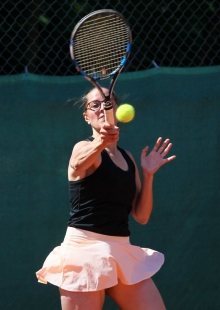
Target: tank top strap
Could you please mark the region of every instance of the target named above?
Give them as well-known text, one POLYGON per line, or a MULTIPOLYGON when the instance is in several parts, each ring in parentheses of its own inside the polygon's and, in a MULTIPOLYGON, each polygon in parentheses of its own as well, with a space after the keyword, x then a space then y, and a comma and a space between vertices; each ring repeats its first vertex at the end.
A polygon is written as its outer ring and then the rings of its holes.
POLYGON ((91 141, 91 143, 94 139, 95 138, 91 136, 87 138, 86 137, 85 141, 91 141))

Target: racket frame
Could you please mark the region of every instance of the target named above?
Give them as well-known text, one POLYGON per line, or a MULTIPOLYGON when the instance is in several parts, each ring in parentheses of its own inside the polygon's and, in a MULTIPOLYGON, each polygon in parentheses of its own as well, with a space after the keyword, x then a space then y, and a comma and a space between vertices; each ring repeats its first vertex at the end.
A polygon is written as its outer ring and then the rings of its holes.
POLYGON ((113 106, 110 100, 111 99, 115 84, 119 75, 123 69, 125 65, 130 54, 131 47, 132 41, 132 37, 131 30, 126 20, 123 15, 118 12, 114 10, 108 9, 101 9, 103 10, 98 10, 91 13, 82 18, 77 24, 74 29, 71 35, 70 44, 70 52, 71 58, 75 67, 78 72, 82 75, 98 89, 103 98, 104 111, 105 115, 105 121, 112 125, 116 124, 115 123, 113 110, 113 106), (74 55, 74 38, 81 27, 85 21, 96 15, 104 14, 114 14, 121 18, 126 26, 129 40, 127 43, 126 52, 119 65, 110 73, 100 77, 90 76, 84 71, 80 68, 76 59, 74 55), (110 84, 108 90, 108 95, 105 95, 100 84, 98 82, 109 78, 111 78, 110 84))

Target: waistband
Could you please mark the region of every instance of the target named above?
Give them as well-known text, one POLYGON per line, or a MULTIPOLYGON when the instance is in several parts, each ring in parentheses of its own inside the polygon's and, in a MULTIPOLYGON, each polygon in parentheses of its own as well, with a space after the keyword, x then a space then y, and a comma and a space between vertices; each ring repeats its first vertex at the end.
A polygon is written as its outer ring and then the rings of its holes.
POLYGON ((129 243, 130 245, 130 240, 129 236, 124 237, 122 236, 113 236, 105 235, 97 233, 72 227, 67 227, 65 238, 64 240, 75 241, 90 241, 95 241, 112 242, 129 243))

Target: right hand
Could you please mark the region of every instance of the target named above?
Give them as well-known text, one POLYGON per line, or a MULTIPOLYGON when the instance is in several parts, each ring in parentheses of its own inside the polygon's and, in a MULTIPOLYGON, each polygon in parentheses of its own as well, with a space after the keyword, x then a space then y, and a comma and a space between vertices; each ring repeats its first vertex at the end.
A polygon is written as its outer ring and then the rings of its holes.
POLYGON ((119 139, 119 127, 112 125, 109 124, 105 122, 102 126, 99 133, 100 135, 101 140, 104 145, 109 145, 113 143, 117 143, 117 142, 119 139))

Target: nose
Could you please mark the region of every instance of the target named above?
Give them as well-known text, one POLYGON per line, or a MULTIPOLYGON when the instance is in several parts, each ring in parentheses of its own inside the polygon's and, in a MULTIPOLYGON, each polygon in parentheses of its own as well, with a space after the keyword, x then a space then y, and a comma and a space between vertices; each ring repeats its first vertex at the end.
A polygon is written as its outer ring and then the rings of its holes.
POLYGON ((104 101, 102 101, 100 106, 100 110, 104 110, 104 101))

